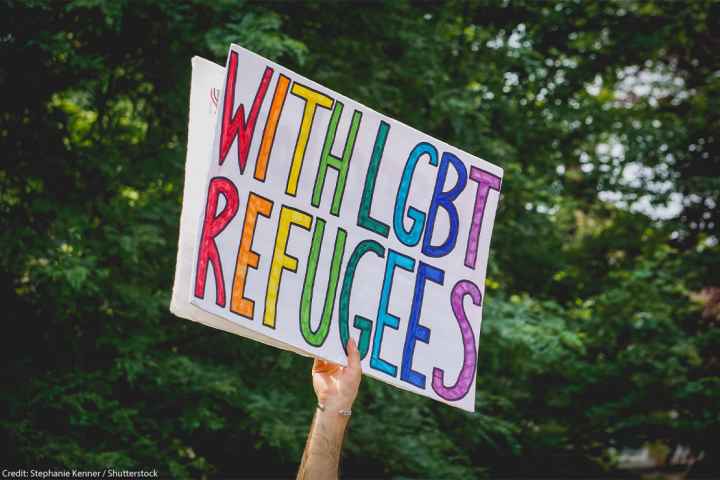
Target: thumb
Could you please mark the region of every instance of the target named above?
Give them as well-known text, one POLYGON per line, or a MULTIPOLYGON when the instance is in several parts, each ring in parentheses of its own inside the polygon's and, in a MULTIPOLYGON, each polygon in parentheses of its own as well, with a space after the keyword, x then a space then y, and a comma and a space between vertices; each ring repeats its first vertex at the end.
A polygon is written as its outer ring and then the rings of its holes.
POLYGON ((353 371, 361 371, 360 356, 359 351, 356 343, 354 339, 350 338, 347 343, 348 357, 348 368, 353 371))

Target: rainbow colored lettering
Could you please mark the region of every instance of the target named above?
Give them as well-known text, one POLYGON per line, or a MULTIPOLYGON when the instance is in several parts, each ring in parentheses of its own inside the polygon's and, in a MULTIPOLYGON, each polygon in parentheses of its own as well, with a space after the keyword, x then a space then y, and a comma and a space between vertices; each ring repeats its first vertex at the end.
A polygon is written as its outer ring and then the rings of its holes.
POLYGON ((306 353, 344 364, 348 337, 358 340, 364 373, 410 391, 474 412, 476 372, 485 276, 491 234, 501 186, 502 169, 400 123, 255 54, 233 45, 227 60, 224 85, 218 98, 215 137, 208 158, 211 163, 202 198, 192 199, 203 205, 196 241, 190 302, 199 308, 306 353))

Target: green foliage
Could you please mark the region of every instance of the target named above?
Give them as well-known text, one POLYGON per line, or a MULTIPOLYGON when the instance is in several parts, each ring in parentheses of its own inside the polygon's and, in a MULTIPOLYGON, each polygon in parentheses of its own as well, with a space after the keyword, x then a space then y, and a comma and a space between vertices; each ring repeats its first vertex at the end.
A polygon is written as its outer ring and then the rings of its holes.
POLYGON ((717 299, 703 289, 720 286, 720 204, 718 2, 469 1, 435 4, 396 2, 354 4, 91 0, 18 2, 5 0, 0 8, 0 246, 0 284, 6 329, 0 402, 4 465, 88 468, 155 468, 172 477, 294 475, 313 410, 309 360, 172 317, 168 311, 181 200, 191 56, 199 54, 223 64, 229 42, 238 43, 406 123, 503 166, 506 173, 491 253, 479 359, 477 414, 471 415, 365 379, 345 448, 344 470, 348 475, 446 478, 603 475, 613 468, 614 451, 650 442, 705 451, 704 473, 717 469, 720 391, 717 299))

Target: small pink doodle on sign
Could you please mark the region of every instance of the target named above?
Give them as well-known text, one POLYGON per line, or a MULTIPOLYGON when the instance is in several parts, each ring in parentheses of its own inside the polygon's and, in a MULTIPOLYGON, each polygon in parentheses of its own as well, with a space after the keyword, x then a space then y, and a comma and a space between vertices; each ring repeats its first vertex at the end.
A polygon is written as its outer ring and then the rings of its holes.
POLYGON ((211 108, 214 114, 217 110, 220 93, 220 89, 215 88, 211 88, 209 92, 210 100, 212 104, 211 108))

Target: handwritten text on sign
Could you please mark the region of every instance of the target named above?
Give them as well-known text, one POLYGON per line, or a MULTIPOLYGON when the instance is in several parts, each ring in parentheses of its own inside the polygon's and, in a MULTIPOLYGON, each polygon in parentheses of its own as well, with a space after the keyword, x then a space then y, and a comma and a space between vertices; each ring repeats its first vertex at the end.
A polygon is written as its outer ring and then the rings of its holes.
POLYGON ((323 358, 344 364, 346 340, 352 335, 358 342, 365 373, 394 385, 472 411, 485 272, 491 232, 501 185, 502 169, 404 125, 241 48, 232 45, 227 62, 225 84, 219 97, 217 125, 197 245, 191 302, 205 310, 323 358))

